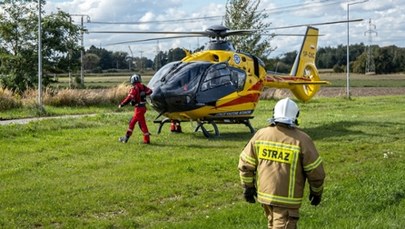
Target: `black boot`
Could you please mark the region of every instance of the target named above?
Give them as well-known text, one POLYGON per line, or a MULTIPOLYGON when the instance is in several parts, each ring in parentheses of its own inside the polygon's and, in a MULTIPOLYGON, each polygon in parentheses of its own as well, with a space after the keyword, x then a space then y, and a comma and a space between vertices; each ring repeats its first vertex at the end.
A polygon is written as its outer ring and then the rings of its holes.
POLYGON ((123 136, 125 137, 120 137, 119 140, 119 142, 126 143, 128 142, 129 138, 128 136, 123 136))

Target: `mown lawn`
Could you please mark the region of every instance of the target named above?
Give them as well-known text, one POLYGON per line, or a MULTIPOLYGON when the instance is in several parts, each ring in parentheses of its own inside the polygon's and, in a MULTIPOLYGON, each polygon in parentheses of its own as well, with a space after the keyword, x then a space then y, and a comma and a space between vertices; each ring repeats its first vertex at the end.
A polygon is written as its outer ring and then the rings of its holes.
MULTIPOLYGON (((74 119, 51 119, 22 125, 0 126, 0 228, 249 228, 266 228, 266 222, 259 204, 248 204, 243 201, 237 167, 239 154, 252 135, 244 125, 220 125, 221 137, 207 140, 200 132, 194 133, 191 123, 182 123, 184 134, 171 134, 166 126, 160 135, 156 134, 157 126, 151 123, 157 113, 151 110, 147 113, 152 142, 151 146, 141 144, 141 136, 138 128, 127 145, 116 141, 126 131, 128 119, 133 114, 128 106, 127 112, 74 119)), ((312 207, 307 200, 301 209, 301 218, 298 225, 302 228, 405 228, 405 182, 403 178, 405 169, 405 96, 386 96, 382 97, 362 97, 349 100, 338 98, 316 98, 307 103, 298 103, 301 108, 301 126, 314 140, 324 160, 327 176, 323 201, 319 207, 312 207)), ((263 101, 259 103, 252 123, 255 128, 266 127, 266 119, 270 117, 275 101, 263 101)))

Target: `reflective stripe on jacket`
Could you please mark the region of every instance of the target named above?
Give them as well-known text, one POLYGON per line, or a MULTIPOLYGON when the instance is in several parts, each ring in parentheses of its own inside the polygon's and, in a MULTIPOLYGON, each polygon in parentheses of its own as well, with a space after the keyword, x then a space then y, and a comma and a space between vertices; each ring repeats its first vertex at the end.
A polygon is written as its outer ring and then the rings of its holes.
POLYGON ((247 186, 257 186, 258 202, 265 204, 274 205, 292 208, 299 208, 302 202, 305 183, 307 178, 312 192, 319 195, 322 194, 325 175, 321 158, 318 153, 311 138, 301 130, 297 128, 291 128, 282 124, 278 124, 264 128, 258 131, 252 138, 241 153, 238 168, 239 168, 242 185, 247 186))

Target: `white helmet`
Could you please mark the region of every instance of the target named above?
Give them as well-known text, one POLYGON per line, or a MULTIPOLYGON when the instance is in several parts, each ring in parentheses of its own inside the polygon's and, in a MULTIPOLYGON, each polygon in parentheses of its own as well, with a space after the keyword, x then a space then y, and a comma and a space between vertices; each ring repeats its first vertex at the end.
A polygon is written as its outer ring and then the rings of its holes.
POLYGON ((139 74, 135 74, 131 76, 130 79, 130 83, 132 84, 136 83, 141 82, 141 76, 139 74))
POLYGON ((297 119, 299 115, 299 109, 297 105, 294 101, 289 98, 285 98, 277 102, 274 108, 273 114, 273 118, 269 121, 273 124, 278 123, 282 123, 293 126, 298 125, 298 123, 297 119))

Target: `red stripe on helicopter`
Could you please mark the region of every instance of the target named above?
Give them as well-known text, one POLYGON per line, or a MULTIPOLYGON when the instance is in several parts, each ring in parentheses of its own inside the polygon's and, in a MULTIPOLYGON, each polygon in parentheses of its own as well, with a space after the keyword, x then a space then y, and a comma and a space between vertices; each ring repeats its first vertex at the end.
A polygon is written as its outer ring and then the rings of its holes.
POLYGON ((249 87, 248 91, 257 90, 261 91, 263 87, 263 83, 260 81, 258 82, 250 88, 249 87))
MULTIPOLYGON (((240 97, 229 102, 221 105, 217 107, 223 107, 237 105, 245 103, 253 102, 257 102, 259 100, 260 94, 261 93, 257 93, 255 94, 251 94, 244 96, 240 97)), ((249 87, 248 91, 261 91, 263 87, 263 86, 262 82, 258 82, 250 88, 249 87)))
POLYGON ((253 102, 257 102, 260 96, 260 93, 256 93, 258 94, 252 94, 245 96, 243 96, 231 101, 220 106, 218 106, 218 108, 223 107, 237 105, 245 103, 253 102))

